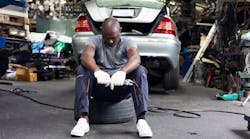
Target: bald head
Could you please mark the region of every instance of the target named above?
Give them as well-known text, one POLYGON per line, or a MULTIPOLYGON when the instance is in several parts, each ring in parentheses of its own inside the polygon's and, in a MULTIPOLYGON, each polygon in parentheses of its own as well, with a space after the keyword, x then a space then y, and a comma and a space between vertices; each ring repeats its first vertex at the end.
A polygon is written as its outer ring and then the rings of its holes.
POLYGON ((120 34, 121 30, 120 24, 116 18, 112 17, 107 17, 109 18, 106 18, 102 24, 101 28, 104 41, 107 45, 112 46, 118 42, 120 38, 120 34))
POLYGON ((120 32, 121 28, 119 23, 117 19, 113 17, 110 17, 106 18, 102 24, 102 28, 101 26, 102 32, 106 34, 107 32, 107 34, 116 32, 120 32))

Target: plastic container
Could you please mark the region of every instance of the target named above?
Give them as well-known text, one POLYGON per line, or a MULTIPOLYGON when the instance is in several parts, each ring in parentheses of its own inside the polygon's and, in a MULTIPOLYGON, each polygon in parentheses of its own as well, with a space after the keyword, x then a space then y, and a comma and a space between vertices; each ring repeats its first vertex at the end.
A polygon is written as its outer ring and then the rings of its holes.
POLYGON ((242 40, 246 40, 250 41, 250 31, 247 32, 242 34, 241 37, 242 40))
POLYGON ((183 69, 182 73, 183 77, 185 76, 191 64, 191 61, 187 48, 183 48, 183 69))
POLYGON ((225 100, 238 100, 239 98, 239 94, 235 93, 225 94, 222 93, 218 93, 216 96, 217 98, 225 100))
POLYGON ((244 96, 245 92, 245 90, 240 90, 239 93, 239 100, 241 101, 244 96))
POLYGON ((5 38, 4 37, 0 37, 0 48, 5 48, 5 38))

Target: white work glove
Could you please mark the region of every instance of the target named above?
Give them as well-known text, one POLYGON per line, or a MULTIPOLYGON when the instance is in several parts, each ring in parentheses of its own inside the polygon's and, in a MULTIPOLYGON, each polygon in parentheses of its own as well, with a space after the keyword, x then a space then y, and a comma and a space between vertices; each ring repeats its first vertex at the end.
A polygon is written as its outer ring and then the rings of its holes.
POLYGON ((112 75, 110 85, 110 89, 113 90, 114 88, 114 86, 120 86, 124 85, 124 83, 126 76, 126 72, 122 71, 118 71, 112 75))
POLYGON ((111 80, 110 75, 108 73, 101 70, 97 70, 99 71, 94 72, 94 75, 97 80, 97 83, 100 84, 105 84, 106 87, 110 84, 111 80))
POLYGON ((134 82, 130 79, 125 79, 124 84, 124 85, 128 86, 132 86, 134 82))

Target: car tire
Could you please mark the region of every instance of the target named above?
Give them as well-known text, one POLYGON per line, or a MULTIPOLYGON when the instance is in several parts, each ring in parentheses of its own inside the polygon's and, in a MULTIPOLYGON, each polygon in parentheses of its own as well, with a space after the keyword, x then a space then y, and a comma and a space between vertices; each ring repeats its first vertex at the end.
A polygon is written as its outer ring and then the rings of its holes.
POLYGON ((178 89, 179 85, 179 65, 174 69, 170 70, 170 71, 165 73, 163 79, 163 86, 165 90, 174 90, 178 89))
MULTIPOLYGON (((90 123, 99 124, 107 124, 122 123, 127 122, 133 119, 134 115, 134 105, 132 97, 128 97, 130 98, 127 98, 117 102, 107 101, 99 101, 92 99, 90 100, 89 113, 89 119, 90 123)), ((77 112, 77 107, 75 104, 74 111, 75 118, 76 122, 78 120, 80 115, 78 111, 77 112)))

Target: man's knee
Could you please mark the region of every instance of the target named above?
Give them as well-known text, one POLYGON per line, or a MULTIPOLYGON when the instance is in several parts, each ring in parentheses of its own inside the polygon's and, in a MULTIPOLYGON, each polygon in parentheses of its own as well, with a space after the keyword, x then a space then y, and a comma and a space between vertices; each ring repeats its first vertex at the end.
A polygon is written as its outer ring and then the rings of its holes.
POLYGON ((82 75, 90 75, 90 71, 83 66, 81 65, 79 65, 76 69, 76 74, 77 76, 82 75))
POLYGON ((83 75, 84 74, 84 70, 82 66, 80 64, 76 69, 76 75, 78 76, 79 75, 83 75))
POLYGON ((141 76, 146 77, 147 75, 147 70, 144 66, 140 65, 134 72, 135 75, 137 76, 141 76))

